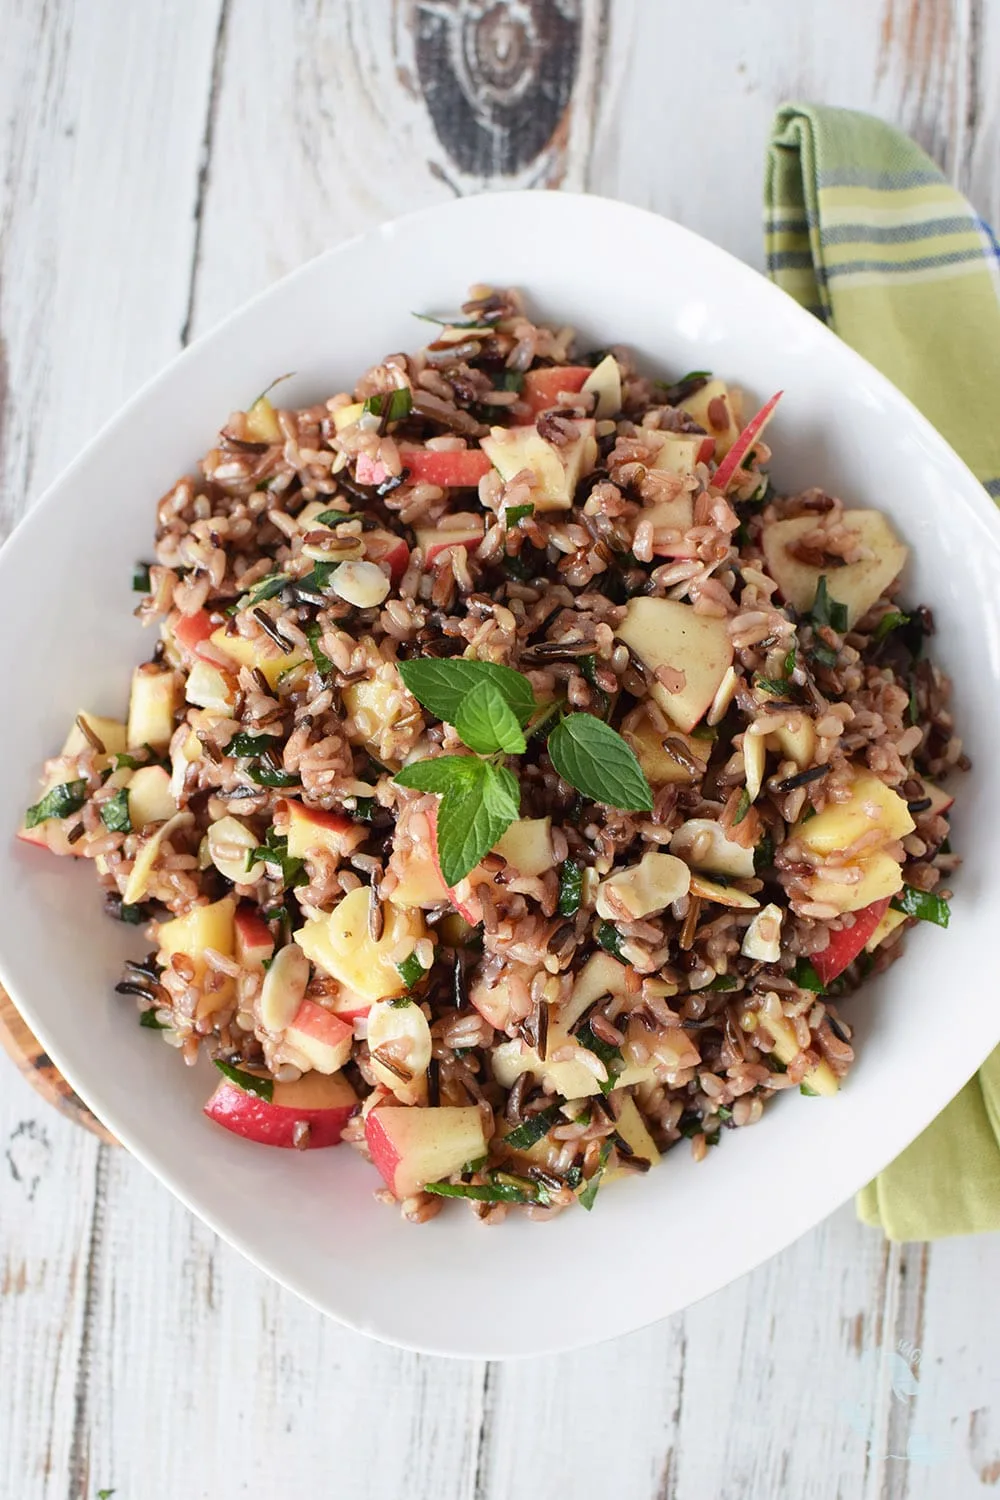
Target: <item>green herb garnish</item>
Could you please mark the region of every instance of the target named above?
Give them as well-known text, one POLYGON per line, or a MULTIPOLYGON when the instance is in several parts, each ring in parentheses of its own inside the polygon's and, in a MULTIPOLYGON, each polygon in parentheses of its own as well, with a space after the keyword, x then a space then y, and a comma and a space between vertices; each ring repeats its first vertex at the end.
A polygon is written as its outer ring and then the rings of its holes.
POLYGON ((134 566, 132 581, 132 590, 136 592, 150 593, 151 587, 150 564, 146 563, 139 563, 134 566))
POLYGON ((564 717, 549 735, 547 748, 554 767, 559 775, 591 800, 629 811, 652 811, 653 801, 649 784, 631 747, 605 722, 591 715, 579 713, 564 717))
POLYGON ((950 908, 947 900, 930 892, 925 892, 909 886, 905 886, 891 902, 892 908, 916 919, 930 922, 943 928, 948 928, 950 917, 950 908))
POLYGON ((322 675, 327 676, 333 672, 333 664, 329 657, 324 653, 320 645, 322 634, 322 628, 317 621, 305 627, 304 633, 308 641, 315 666, 322 675))
POLYGON ((523 518, 532 515, 535 509, 534 505, 530 503, 508 507, 505 511, 506 530, 510 530, 523 518))
POLYGON ((425 1184, 424 1191, 440 1196, 467 1199, 491 1203, 539 1204, 544 1205, 550 1201, 542 1185, 533 1183, 528 1179, 516 1179, 511 1175, 486 1184, 450 1183, 445 1181, 425 1184))
POLYGON ((119 788, 101 805, 100 812, 101 821, 110 832, 128 833, 132 831, 130 816, 128 792, 126 788, 119 788))
POLYGON ((796 664, 797 648, 794 643, 784 658, 783 667, 786 678, 790 678, 794 672, 796 664))
POLYGON ((811 621, 815 628, 829 627, 839 634, 844 634, 848 628, 848 613, 847 606, 831 598, 829 594, 826 574, 820 576, 813 605, 810 614, 811 621))
POLYGON ((413 763, 395 777, 398 785, 441 794, 436 829, 439 861, 446 884, 453 886, 466 876, 496 844, 508 827, 519 815, 519 786, 510 770, 474 756, 445 756, 413 763))
POLYGON ((750 796, 746 787, 741 789, 732 826, 736 826, 742 822, 748 814, 752 805, 750 796))
POLYGON ((80 810, 86 800, 87 784, 85 778, 57 785, 52 788, 35 804, 27 809, 25 817, 25 828, 32 829, 41 823, 52 819, 63 819, 80 810))
POLYGON ((802 1082, 799 1090, 801 1094, 810 1097, 819 1097, 818 1092, 805 1082, 802 1082))
POLYGON ((140 925, 149 918, 144 906, 137 904, 130 905, 122 902, 118 919, 127 925, 140 925))
POLYGON ((260 765, 248 767, 247 774, 258 785, 270 788, 285 789, 301 785, 301 777, 296 773, 288 772, 281 768, 274 768, 270 766, 260 765))
POLYGON ((816 641, 809 650, 808 654, 813 661, 832 670, 837 666, 838 658, 838 652, 822 641, 816 641))
POLYGON ((595 933, 595 939, 599 946, 621 962, 627 962, 622 951, 622 937, 617 928, 609 921, 603 920, 598 923, 595 933))
MULTIPOLYGON (((408 990, 414 989, 423 979, 428 971, 423 966, 415 955, 411 953, 396 966, 402 981, 408 990)), ((411 1002, 403 1001, 407 1004, 411 1002)))
MULTIPOLYGON (((278 834, 273 824, 266 831, 264 843, 247 853, 247 872, 259 861, 280 871, 283 889, 291 889, 308 882, 302 858, 289 856, 287 836, 278 834)), ((280 907, 280 912, 284 916, 284 909, 280 907)))
POLYGON ((412 407, 412 393, 409 387, 401 387, 390 392, 377 394, 365 399, 363 412, 381 417, 388 423, 401 420, 410 414, 412 407))
POLYGON ((752 679, 755 687, 775 697, 784 697, 790 688, 787 679, 773 679, 758 675, 752 679))
POLYGON ((716 974, 709 983, 701 988, 713 991, 732 991, 741 987, 741 980, 736 976, 728 974, 716 974))
POLYGON ((226 754, 235 758, 246 758, 257 757, 264 753, 271 744, 276 742, 276 737, 264 734, 253 734, 240 731, 228 743, 226 747, 226 754))
POLYGON ((278 595, 291 580, 287 574, 276 573, 267 576, 251 587, 247 599, 247 607, 253 606, 278 595))
POLYGON ((612 1147, 612 1143, 606 1140, 601 1146, 596 1170, 579 1193, 579 1204, 588 1211, 592 1210, 606 1167, 612 1147))
POLYGON ((147 1029, 162 1030, 169 1029, 167 1025, 157 1019, 155 1009, 147 1009, 140 1014, 139 1021, 140 1026, 147 1029))
POLYGON ((267 1102, 272 1102, 274 1086, 273 1081, 270 1077, 262 1078, 233 1066, 217 1058, 213 1062, 222 1075, 243 1090, 267 1102))
POLYGON ((127 769, 132 770, 138 769, 148 763, 138 759, 131 754, 117 752, 112 755, 115 770, 127 769))
POLYGON ((314 566, 310 573, 297 580, 295 584, 296 588, 308 593, 322 594, 327 588, 331 577, 340 565, 339 563, 315 562, 314 566))
POLYGON ((889 634, 910 622, 911 616, 898 611, 888 611, 879 621, 872 635, 873 643, 879 643, 885 640, 889 634))
POLYGON ((754 872, 758 874, 773 867, 775 847, 773 838, 770 833, 765 832, 755 847, 754 852, 754 872))
POLYGON ((526 748, 525 738, 517 717, 503 692, 494 682, 483 680, 471 689, 460 705, 454 722, 455 730, 466 745, 480 754, 492 754, 499 751, 509 754, 522 754, 526 748))
POLYGON ((578 1043, 596 1055, 604 1065, 607 1071, 607 1079, 599 1084, 602 1094, 608 1095, 615 1086, 617 1076, 624 1066, 624 1061, 620 1048, 603 1041, 595 1035, 588 1020, 574 1034, 578 1043))
POLYGON ((825 993, 825 986, 811 962, 807 959, 801 958, 797 961, 792 973, 793 982, 801 989, 807 989, 819 994, 825 993))
POLYGON ((559 1114, 558 1106, 551 1106, 527 1118, 504 1137, 504 1144, 513 1150, 521 1151, 528 1149, 544 1137, 556 1122, 559 1114))
POLYGON ((440 659, 425 658, 398 663, 399 671, 407 688, 432 715, 454 725, 464 700, 473 689, 485 681, 492 683, 504 697, 520 725, 526 724, 536 706, 530 683, 522 674, 499 664, 469 660, 464 658, 440 659))
POLYGON ((567 860, 560 869, 559 899, 557 909, 560 916, 573 916, 579 909, 581 904, 583 883, 583 867, 575 861, 567 860))

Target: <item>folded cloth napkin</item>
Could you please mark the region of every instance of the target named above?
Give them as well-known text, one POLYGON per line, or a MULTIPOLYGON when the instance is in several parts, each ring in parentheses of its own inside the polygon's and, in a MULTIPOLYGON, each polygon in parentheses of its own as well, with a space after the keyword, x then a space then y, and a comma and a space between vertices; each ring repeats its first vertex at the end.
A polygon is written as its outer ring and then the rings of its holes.
MULTIPOLYGON (((891 127, 869 116, 841 109, 789 104, 775 116, 764 184, 767 264, 771 278, 886 374, 913 401, 961 455, 995 499, 1000 500, 1000 247, 992 232, 919 147, 891 127)), ((858 1215, 894 1240, 927 1240, 1000 1228, 1000 1048, 930 1126, 857 1197, 858 1215)))

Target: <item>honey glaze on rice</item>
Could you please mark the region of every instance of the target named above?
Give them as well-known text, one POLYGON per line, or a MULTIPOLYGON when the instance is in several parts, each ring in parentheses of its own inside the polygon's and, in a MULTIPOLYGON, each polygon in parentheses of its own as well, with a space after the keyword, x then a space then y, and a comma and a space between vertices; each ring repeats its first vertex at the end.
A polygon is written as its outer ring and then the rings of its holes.
POLYGON ((778 400, 751 415, 738 389, 700 372, 670 383, 640 374, 626 350, 577 351, 571 331, 533 323, 515 291, 474 288, 460 315, 417 354, 391 353, 347 391, 300 411, 281 408, 279 387, 228 419, 214 448, 158 502, 154 562, 140 571, 138 616, 157 642, 133 680, 126 722, 81 710, 19 834, 55 854, 92 859, 109 914, 143 927, 151 949, 117 987, 189 1064, 205 1049, 221 1070, 208 1115, 250 1141, 307 1150, 347 1140, 371 1158, 406 1218, 419 1223, 459 1196, 489 1223, 516 1207, 536 1219, 594 1201, 601 1187, 648 1170, 684 1135, 700 1160, 725 1130, 755 1123, 776 1092, 835 1095, 854 1061, 846 993, 900 956, 905 929, 921 918, 946 927, 952 870, 946 778, 968 765, 951 719, 949 682, 927 654, 933 618, 895 599, 907 549, 878 509, 852 509, 816 488, 790 497, 774 492, 764 431, 778 400), (462 864, 453 824, 460 811, 470 824, 462 864))

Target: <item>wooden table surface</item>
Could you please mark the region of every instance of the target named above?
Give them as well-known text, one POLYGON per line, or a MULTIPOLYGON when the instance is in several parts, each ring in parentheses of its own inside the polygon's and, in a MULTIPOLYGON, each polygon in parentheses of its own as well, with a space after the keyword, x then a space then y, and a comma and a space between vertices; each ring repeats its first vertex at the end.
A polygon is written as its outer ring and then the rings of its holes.
MULTIPOLYGON (((759 265, 762 152, 773 107, 785 97, 809 98, 872 110, 912 131, 996 224, 1000 214, 1000 6, 968 0, 420 0, 0 0, 0 536, 127 396, 186 342, 307 257, 398 212, 486 186, 584 187, 662 210, 759 265)), ((133 1160, 54 1115, 5 1062, 0 1066, 0 1498, 13 1500, 213 1500, 235 1497, 509 1500, 528 1495, 633 1500, 811 1500, 982 1496, 1000 1483, 1000 1302, 995 1293, 1000 1237, 891 1248, 844 1209, 760 1270, 676 1319, 588 1353, 511 1365, 461 1364, 399 1353, 342 1330, 266 1280, 205 1230, 133 1160)))

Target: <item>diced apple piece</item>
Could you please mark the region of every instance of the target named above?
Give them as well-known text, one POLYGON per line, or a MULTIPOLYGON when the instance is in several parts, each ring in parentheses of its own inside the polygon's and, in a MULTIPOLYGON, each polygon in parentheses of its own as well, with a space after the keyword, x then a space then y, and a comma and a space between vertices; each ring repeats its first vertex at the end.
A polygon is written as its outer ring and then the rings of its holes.
POLYGON ((271 445, 284 442, 284 438, 275 409, 266 395, 262 395, 254 403, 245 415, 245 432, 247 441, 265 443, 271 445))
POLYGON ((478 926, 482 921, 481 903, 475 893, 475 886, 483 880, 490 881, 492 877, 487 877, 479 865, 454 887, 448 887, 441 869, 437 840, 437 806, 430 810, 428 817, 430 832, 430 849, 432 860, 457 912, 473 926, 478 926))
POLYGON ((813 721, 807 714, 787 711, 785 724, 769 733, 766 739, 769 745, 785 758, 793 761, 799 770, 804 770, 812 764, 816 746, 816 735, 813 721))
POLYGON ((364 402, 355 402, 336 409, 333 414, 334 427, 338 433, 355 424, 364 414, 364 402))
POLYGON ((645 507, 636 518, 637 522, 650 522, 654 528, 653 549, 654 555, 681 558, 688 558, 696 556, 696 547, 685 538, 693 526, 694 508, 693 496, 689 493, 685 493, 670 500, 660 501, 645 507), (676 537, 668 538, 664 533, 677 533, 676 537))
POLYGON ((377 941, 372 939, 369 929, 370 892, 368 887, 360 886, 345 895, 331 914, 310 919, 296 935, 296 941, 314 964, 369 1004, 382 999, 402 995, 406 988, 393 956, 408 938, 415 944, 428 935, 419 909, 396 907, 387 902, 383 908, 383 932, 377 941))
POLYGON ((602 881, 598 888, 596 906, 597 914, 607 920, 636 920, 660 912, 687 894, 692 876, 686 863, 672 854, 648 851, 637 864, 620 870, 602 881))
POLYGON ((406 690, 395 666, 389 662, 377 668, 374 677, 345 686, 342 692, 344 706, 350 720, 349 737, 351 743, 367 745, 379 760, 383 759, 381 751, 382 739, 397 725, 398 721, 419 711, 418 706, 406 690))
POLYGON ((162 671, 150 663, 135 669, 133 675, 127 729, 127 744, 130 749, 149 745, 155 750, 165 750, 170 743, 174 730, 174 717, 178 705, 177 680, 172 671, 162 671))
POLYGON ((201 609, 193 615, 185 616, 175 611, 168 616, 161 629, 161 635, 168 649, 173 643, 177 649, 175 654, 190 665, 202 654, 201 649, 211 636, 215 627, 208 612, 201 609))
POLYGON ((128 784, 128 801, 130 820, 133 828, 141 831, 151 824, 165 821, 174 816, 178 809, 171 791, 169 775, 162 766, 151 765, 136 769, 128 784))
POLYGON ((491 469, 491 459, 479 448, 436 450, 400 445, 400 457, 412 483, 423 482, 443 488, 474 488, 491 469))
POLYGON ((818 814, 796 825, 792 833, 809 849, 820 856, 847 850, 860 838, 874 830, 878 831, 881 845, 902 838, 914 831, 915 825, 905 800, 876 776, 864 770, 852 782, 850 798, 841 802, 831 802, 818 814))
POLYGON ((427 1183, 439 1181, 461 1171, 470 1163, 484 1156, 488 1149, 480 1111, 474 1106, 445 1106, 426 1108, 381 1105, 369 1111, 366 1121, 366 1141, 374 1164, 397 1199, 403 1200, 419 1192, 427 1183))
POLYGON ((772 419, 783 392, 779 391, 768 400, 746 425, 719 464, 712 479, 713 486, 723 492, 727 489, 743 462, 750 454, 764 429, 772 419))
POLYGON ((516 819, 508 828, 494 848, 519 875, 529 877, 540 876, 553 867, 554 861, 551 837, 551 817, 533 819, 516 819))
POLYGON ((387 899, 396 906, 405 907, 433 908, 451 899, 451 894, 445 883, 429 847, 415 847, 407 852, 398 883, 387 899))
POLYGON ((238 665, 259 669, 272 690, 277 686, 278 680, 309 659, 306 653, 297 651, 285 654, 264 635, 253 639, 235 634, 227 635, 225 627, 219 627, 210 638, 212 645, 238 665))
POLYGON ((481 446, 505 481, 509 481, 524 470, 530 471, 533 479, 531 498, 537 512, 571 508, 578 482, 594 468, 597 454, 594 419, 578 421, 581 436, 561 448, 543 439, 535 427, 492 428, 489 436, 482 439, 481 446))
POLYGON ((725 382, 719 379, 710 379, 703 387, 679 403, 680 408, 688 412, 715 440, 715 459, 720 462, 739 436, 742 417, 742 405, 738 392, 729 388, 725 382), (711 419, 719 413, 724 420, 718 422, 711 419), (720 401, 723 406, 713 405, 720 401), (711 405, 712 417, 708 414, 711 405))
POLYGON ((875 902, 897 894, 903 885, 902 868, 896 861, 882 850, 877 850, 847 868, 851 876, 849 882, 818 874, 809 879, 809 900, 835 907, 838 912, 850 912, 859 911, 875 902))
POLYGON ((193 819, 190 813, 182 812, 176 814, 163 824, 150 836, 146 838, 135 859, 123 893, 123 902, 128 905, 138 904, 146 895, 151 874, 163 843, 169 839, 175 831, 192 823, 193 819))
POLYGON ((275 941, 269 927, 258 909, 251 905, 244 903, 237 908, 234 921, 235 957, 243 967, 259 966, 274 955, 275 941))
MULTIPOLYGON (((225 957, 233 957, 235 949, 235 899, 228 896, 214 903, 195 907, 186 915, 161 924, 158 929, 157 936, 161 961, 166 962, 176 953, 188 956, 194 966, 196 982, 203 984, 209 969, 204 950, 211 948, 225 957)), ((234 995, 234 981, 226 976, 219 988, 204 994, 198 1008, 198 1017, 210 1014, 228 1004, 234 995)))
POLYGON ((944 789, 929 781, 923 780, 923 796, 931 800, 931 806, 926 811, 928 815, 942 816, 948 812, 954 803, 954 796, 944 789))
POLYGON ((575 980, 571 994, 558 1017, 558 1026, 563 1033, 570 1033, 584 1014, 594 1003, 605 995, 618 996, 627 995, 630 991, 628 968, 606 952, 598 951, 587 960, 575 980))
POLYGON ((285 1040, 301 1054, 318 1073, 330 1075, 339 1071, 350 1058, 354 1037, 352 1025, 325 1007, 305 998, 285 1033, 285 1040))
POLYGON ((326 850, 341 857, 348 857, 366 838, 366 830, 345 814, 309 807, 295 800, 289 800, 285 803, 288 813, 288 853, 290 858, 304 858, 318 850, 326 850))
MULTIPOLYGON (((707 461, 713 457, 715 446, 715 438, 692 434, 666 432, 659 435, 662 437, 652 468, 685 476, 693 476, 698 463, 707 461)), ((643 442, 648 441, 647 429, 640 429, 643 442)))
POLYGON ((266 1101, 224 1078, 204 1107, 205 1114, 228 1130, 256 1143, 285 1148, 322 1148, 336 1145, 358 1102, 354 1090, 341 1073, 330 1076, 310 1073, 294 1083, 274 1083, 272 1101, 266 1101), (308 1125, 308 1133, 303 1137, 301 1128, 308 1125))
POLYGON ((368 1013, 367 1036, 372 1070, 378 1082, 391 1091, 403 1104, 424 1105, 427 1099, 427 1071, 432 1057, 432 1041, 428 1022, 420 1006, 412 1000, 398 999, 375 1002, 368 1013))
POLYGON ((372 1001, 356 994, 347 987, 341 985, 334 996, 329 998, 330 1009, 343 1020, 351 1022, 369 1015, 372 1001))
MULTIPOLYGON (((662 1160, 661 1155, 631 1095, 625 1095, 621 1100, 616 1125, 616 1133, 631 1150, 633 1156, 639 1160, 648 1162, 654 1167, 662 1160)), ((632 1175, 626 1166, 606 1172, 602 1182, 602 1187, 617 1179, 632 1175)))
MULTIPOLYGON (((549 1090, 565 1098, 585 1098, 601 1092, 601 1079, 586 1063, 570 1059, 561 1061, 541 1060, 536 1050, 515 1039, 495 1048, 490 1059, 495 1079, 504 1088, 511 1088, 519 1076, 529 1072, 541 1080, 549 1090)), ((640 1065, 628 1064, 615 1077, 616 1087, 625 1087, 651 1080, 655 1075, 655 1061, 640 1065)), ((562 1029, 550 1027, 547 1050, 549 1056, 558 1047, 575 1041, 563 1033, 562 1029)), ((606 1073, 606 1069, 598 1068, 599 1072, 606 1073)))
POLYGON ((457 546, 471 551, 476 549, 483 540, 484 524, 482 517, 451 516, 434 528, 416 528, 417 545, 422 549, 425 566, 429 565, 444 550, 457 546))
POLYGON ((906 914, 890 907, 885 910, 878 923, 864 945, 865 951, 871 953, 895 931, 908 920, 906 914))
POLYGON ((183 723, 174 734, 169 750, 171 765, 170 788, 175 801, 180 801, 185 788, 188 768, 202 758, 202 746, 195 732, 183 723))
POLYGON ((711 741, 686 735, 673 728, 665 734, 658 731, 647 719, 643 719, 636 727, 622 730, 623 737, 634 751, 647 778, 652 784, 687 785, 700 779, 708 762, 712 746, 711 741), (663 746, 665 738, 675 741, 679 750, 695 764, 696 770, 676 758, 663 746))
POLYGON ((198 660, 190 670, 185 683, 185 700, 190 704, 227 717, 232 713, 236 702, 235 685, 219 668, 206 661, 198 660))
POLYGON ((826 576, 829 598, 846 606, 849 628, 853 626, 884 593, 902 571, 908 556, 908 549, 897 537, 883 513, 872 510, 848 510, 843 523, 858 533, 860 544, 871 554, 860 561, 840 566, 817 567, 801 561, 789 551, 802 537, 817 528, 817 516, 801 516, 770 523, 763 528, 762 544, 768 571, 775 580, 784 599, 802 614, 808 613, 814 604, 820 577, 826 576))
POLYGON ((621 369, 613 355, 607 354, 593 369, 585 380, 581 388, 582 392, 594 395, 597 401, 592 415, 598 420, 614 417, 621 411, 622 401, 622 390, 621 369))
POLYGON ((529 405, 533 416, 559 405, 561 394, 574 395, 581 391, 595 372, 589 367, 553 366, 528 371, 525 376, 522 400, 529 405))
POLYGON ((290 943, 278 950, 264 976, 259 1005, 260 1020, 264 1027, 275 1034, 285 1031, 299 1012, 310 977, 310 963, 296 943, 290 943))
MULTIPOLYGON (((107 764, 114 755, 125 753, 127 747, 126 726, 119 721, 82 710, 76 717, 85 721, 91 731, 104 746, 104 757, 97 751, 99 767, 103 758, 107 764)), ((74 721, 60 753, 64 757, 73 757, 93 747, 91 741, 83 732, 78 722, 74 721)))
POLYGON ((365 559, 378 565, 383 571, 387 571, 392 583, 398 583, 406 571, 410 554, 405 539, 393 533, 381 529, 366 532, 363 539, 365 559))
MULTIPOLYGON (((793 1061, 800 1051, 794 1029, 785 1018, 775 1019, 768 1018, 762 1020, 761 1025, 770 1033, 774 1040, 773 1055, 786 1066, 793 1061)), ((840 1090, 840 1080, 825 1060, 809 1069, 802 1080, 814 1093, 831 1098, 840 1090)))
POLYGON ((677 829, 670 840, 670 851, 694 869, 739 878, 752 878, 755 874, 753 849, 743 847, 728 837, 719 823, 713 819, 695 818, 688 820, 677 829))
POLYGON ((733 651, 725 620, 697 614, 691 605, 672 600, 638 597, 629 600, 624 621, 618 628, 618 637, 628 645, 652 674, 660 667, 669 667, 683 677, 683 685, 671 691, 654 677, 650 686, 651 695, 667 715, 685 732, 690 732, 704 715, 732 661, 733 651))

